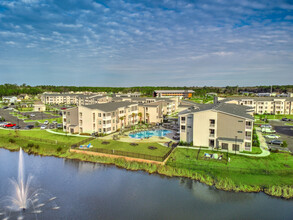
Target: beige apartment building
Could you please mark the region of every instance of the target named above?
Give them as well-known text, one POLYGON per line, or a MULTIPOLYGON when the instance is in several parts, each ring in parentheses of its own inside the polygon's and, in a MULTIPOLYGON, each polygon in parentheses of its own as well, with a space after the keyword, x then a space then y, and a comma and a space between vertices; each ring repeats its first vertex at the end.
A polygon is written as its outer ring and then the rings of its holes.
POLYGON ((251 151, 252 149, 253 123, 254 119, 249 107, 239 105, 222 103, 218 103, 216 104, 209 104, 196 106, 179 113, 180 133, 180 141, 191 143, 192 142, 194 146, 199 146, 208 147, 212 149, 219 149, 231 151, 251 151))
POLYGON ((149 124, 153 124, 162 123, 163 121, 163 116, 166 115, 167 108, 167 104, 163 101, 159 101, 157 102, 147 103, 143 104, 139 104, 139 111, 142 115, 142 119, 141 120, 149 124))
POLYGON ((100 103, 105 103, 110 102, 112 101, 112 97, 104 96, 98 95, 100 94, 74 94, 70 93, 66 94, 52 93, 44 93, 46 94, 42 94, 41 99, 42 102, 46 104, 65 104, 84 105, 88 105, 100 103))
POLYGON ((252 108, 253 109, 255 114, 293 114, 293 98, 291 97, 237 97, 233 98, 225 99, 224 102, 226 103, 230 103, 247 106, 252 108))
POLYGON ((164 98, 146 97, 117 97, 113 98, 113 101, 126 101, 135 102, 141 104, 148 104, 158 102, 164 102, 163 114, 165 115, 169 115, 178 111, 179 99, 178 97, 168 98, 164 98))
POLYGON ((112 133, 122 128, 137 124, 138 120, 138 103, 129 102, 125 101, 126 102, 114 102, 97 104, 89 105, 83 105, 68 109, 63 111, 63 130, 70 133, 90 133, 88 134, 97 133, 102 133, 107 134, 112 133))

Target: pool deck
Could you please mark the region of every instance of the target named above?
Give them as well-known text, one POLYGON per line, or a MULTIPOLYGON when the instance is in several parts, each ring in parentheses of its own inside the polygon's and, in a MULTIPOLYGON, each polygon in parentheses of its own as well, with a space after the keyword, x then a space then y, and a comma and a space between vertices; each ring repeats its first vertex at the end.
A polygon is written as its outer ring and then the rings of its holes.
MULTIPOLYGON (((163 143, 171 141, 173 141, 171 137, 174 132, 170 130, 172 133, 167 134, 167 136, 163 137, 163 139, 157 136, 153 136, 149 138, 145 139, 140 139, 132 138, 128 136, 130 132, 136 132, 134 131, 125 132, 124 135, 120 135, 119 134, 119 132, 116 132, 112 134, 108 135, 104 137, 100 137, 100 139, 105 140, 113 140, 113 136, 116 135, 119 135, 119 138, 119 141, 124 142, 133 143, 131 142, 140 143, 148 143, 152 142, 163 143)), ((138 130, 137 132, 139 132, 138 130)))

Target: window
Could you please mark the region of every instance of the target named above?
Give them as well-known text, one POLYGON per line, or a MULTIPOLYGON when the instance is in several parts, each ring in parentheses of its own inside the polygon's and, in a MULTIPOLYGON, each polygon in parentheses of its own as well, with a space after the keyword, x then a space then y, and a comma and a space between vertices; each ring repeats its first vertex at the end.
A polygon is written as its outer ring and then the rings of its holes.
POLYGON ((233 144, 232 146, 232 150, 235 151, 239 151, 239 145, 237 144, 233 144))
POLYGON ((214 127, 215 125, 215 120, 214 119, 210 119, 210 127, 214 127))
POLYGON ((182 131, 185 131, 185 126, 182 125, 181 128, 182 131))
POLYGON ((228 144, 226 143, 222 143, 222 149, 224 150, 228 150, 228 144))
POLYGON ((93 113, 93 120, 95 120, 95 113, 93 113))
POLYGON ((102 131, 100 127, 99 130, 100 133, 102 131))
POLYGON ((237 131, 237 133, 242 133, 242 131, 237 131))
POLYGON ((185 117, 181 117, 181 121, 184 122, 185 122, 186 118, 185 117))
POLYGON ((238 120, 238 122, 244 122, 242 120, 238 120))
POLYGON ((98 113, 98 117, 101 117, 101 113, 98 113))

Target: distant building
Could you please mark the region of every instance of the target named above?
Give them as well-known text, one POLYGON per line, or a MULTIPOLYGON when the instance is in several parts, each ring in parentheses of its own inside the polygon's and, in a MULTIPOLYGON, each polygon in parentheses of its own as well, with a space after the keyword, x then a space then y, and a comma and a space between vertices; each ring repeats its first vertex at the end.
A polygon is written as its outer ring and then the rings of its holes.
POLYGON ((222 100, 222 102, 247 106, 252 108, 255 114, 293 114, 293 98, 291 97, 233 97, 222 100))
POLYGON ((35 102, 33 107, 34 107, 33 111, 39 112, 46 111, 46 107, 45 104, 44 104, 40 101, 36 101, 38 102, 35 102))
POLYGON ((180 141, 191 143, 195 146, 199 147, 200 146, 208 147, 211 149, 220 149, 230 151, 252 151, 252 145, 253 123, 254 119, 248 107, 232 104, 218 103, 216 104, 202 104, 186 110, 179 113, 180 133, 180 141))
POLYGON ((3 96, 2 99, 3 102, 6 103, 14 103, 18 102, 18 98, 15 96, 3 96))
POLYGON ((27 94, 20 94, 19 96, 18 94, 18 99, 23 100, 29 99, 31 97, 27 94))
POLYGON ((133 92, 135 93, 119 93, 113 94, 113 97, 140 97, 141 95, 141 93, 137 92, 133 92))
POLYGON ((192 90, 155 90, 154 93, 154 97, 174 97, 187 98, 191 98, 193 93, 195 92, 192 90))
POLYGON ((105 103, 110 102, 112 101, 112 97, 97 95, 99 94, 76 94, 66 93, 62 94, 56 93, 43 93, 41 97, 42 102, 46 104, 67 104, 84 105, 88 105, 100 103, 105 103))

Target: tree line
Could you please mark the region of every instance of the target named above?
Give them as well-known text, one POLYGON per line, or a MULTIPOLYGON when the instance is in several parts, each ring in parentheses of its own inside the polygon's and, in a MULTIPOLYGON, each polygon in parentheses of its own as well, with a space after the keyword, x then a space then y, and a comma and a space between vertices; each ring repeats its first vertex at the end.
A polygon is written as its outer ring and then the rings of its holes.
MULTIPOLYGON (((82 87, 74 86, 64 86, 44 85, 32 86, 24 84, 20 85, 14 84, 4 84, 0 86, 0 97, 5 96, 18 95, 23 93, 31 95, 36 95, 45 92, 57 92, 64 93, 72 91, 75 92, 89 91, 90 92, 96 92, 119 93, 117 92, 128 93, 139 92, 146 96, 152 96, 155 89, 156 90, 194 90, 194 96, 202 96, 206 94, 211 92, 221 94, 230 95, 237 94, 242 91, 253 92, 258 93, 267 92, 271 92, 271 86, 262 86, 240 87, 236 86, 216 87, 211 87, 206 86, 202 87, 181 87, 159 86, 152 86, 130 87, 94 87, 80 86, 82 87)), ((274 92, 282 93, 293 92, 293 85, 273 85, 272 88, 274 92)))

